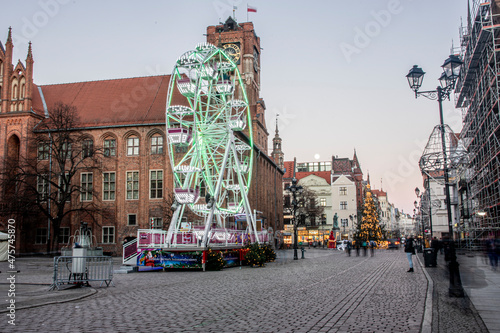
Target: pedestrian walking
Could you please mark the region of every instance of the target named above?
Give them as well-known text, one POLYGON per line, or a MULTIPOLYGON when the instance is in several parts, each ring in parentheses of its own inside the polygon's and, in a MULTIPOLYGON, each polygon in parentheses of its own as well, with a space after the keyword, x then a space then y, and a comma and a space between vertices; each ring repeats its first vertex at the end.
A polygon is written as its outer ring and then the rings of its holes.
POLYGON ((367 242, 365 241, 364 240, 362 244, 363 250, 363 256, 367 256, 367 242))
POLYGON ((371 240, 370 241, 369 243, 370 247, 370 254, 372 258, 374 255, 374 250, 376 246, 376 245, 375 241, 371 240))
POLYGON ((351 256, 351 251, 352 245, 350 240, 347 240, 347 242, 346 247, 348 256, 351 256))
POLYGON ((406 272, 414 272, 413 266, 412 255, 416 254, 415 253, 415 249, 413 236, 410 236, 406 241, 404 250, 407 256, 408 262, 409 260, 409 270, 406 272))
POLYGON ((486 243, 486 248, 490 263, 491 266, 493 270, 497 270, 498 266, 498 260, 500 249, 497 240, 495 240, 494 235, 490 235, 489 238, 486 243))
POLYGON ((437 255, 439 250, 441 246, 441 244, 437 237, 433 237, 433 238, 430 245, 433 250, 432 254, 433 256, 433 262, 437 264, 437 255))

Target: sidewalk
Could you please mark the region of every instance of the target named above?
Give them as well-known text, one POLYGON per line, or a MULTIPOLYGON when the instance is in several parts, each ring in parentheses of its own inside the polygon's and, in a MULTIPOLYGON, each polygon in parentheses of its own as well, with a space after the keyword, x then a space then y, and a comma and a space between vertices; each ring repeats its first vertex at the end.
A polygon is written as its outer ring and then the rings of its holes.
POLYGON ((433 284, 433 301, 432 332, 445 332, 449 331, 462 332, 483 332, 500 333, 500 317, 497 312, 500 304, 500 271, 492 271, 488 263, 484 261, 482 253, 474 253, 461 254, 457 255, 462 283, 466 296, 462 298, 448 297, 449 279, 449 272, 443 255, 439 254, 437 258, 438 267, 423 267, 424 260, 421 252, 417 255, 422 267, 432 280, 433 284))
POLYGON ((493 271, 491 267, 483 254, 475 252, 457 256, 460 264, 460 270, 464 289, 476 309, 479 313, 490 333, 500 333, 500 317, 499 313, 500 303, 500 270, 493 271))

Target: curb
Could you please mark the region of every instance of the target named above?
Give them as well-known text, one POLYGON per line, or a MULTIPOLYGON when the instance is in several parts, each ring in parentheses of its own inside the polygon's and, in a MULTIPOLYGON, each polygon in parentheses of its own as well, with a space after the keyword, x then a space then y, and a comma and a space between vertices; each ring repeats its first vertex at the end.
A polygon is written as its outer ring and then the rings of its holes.
MULTIPOLYGON (((16 307, 16 311, 19 310, 34 308, 52 304, 57 304, 70 302, 79 300, 93 295, 97 293, 96 289, 90 287, 86 287, 91 291, 85 294, 72 297, 62 300, 58 300, 42 302, 38 304, 27 305, 25 306, 16 307)), ((4 313, 9 312, 9 310, 0 310, 0 313, 4 313)))
POLYGON ((433 308, 433 294, 434 284, 432 279, 427 272, 417 253, 416 256, 417 260, 428 282, 427 287, 427 291, 423 318, 422 320, 421 333, 432 333, 433 308))

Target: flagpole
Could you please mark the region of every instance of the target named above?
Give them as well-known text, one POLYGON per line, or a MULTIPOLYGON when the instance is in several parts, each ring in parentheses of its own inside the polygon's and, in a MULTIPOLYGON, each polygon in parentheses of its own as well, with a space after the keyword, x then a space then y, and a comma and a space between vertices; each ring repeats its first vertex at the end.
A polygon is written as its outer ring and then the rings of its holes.
POLYGON ((247 5, 247 22, 249 22, 248 8, 248 2, 247 5))

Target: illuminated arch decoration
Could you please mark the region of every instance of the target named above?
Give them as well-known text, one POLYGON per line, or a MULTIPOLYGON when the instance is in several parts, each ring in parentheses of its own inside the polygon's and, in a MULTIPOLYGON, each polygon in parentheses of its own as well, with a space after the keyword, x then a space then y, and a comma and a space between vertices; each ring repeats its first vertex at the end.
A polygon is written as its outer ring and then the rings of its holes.
POLYGON ((419 161, 419 165, 421 172, 432 178, 438 183, 444 185, 443 174, 446 168, 448 171, 455 170, 464 165, 468 165, 468 153, 462 141, 458 138, 450 127, 445 124, 444 127, 444 135, 442 132, 441 125, 436 125, 431 134, 421 157, 419 161), (445 149, 443 153, 443 143, 442 145, 443 135, 445 140, 445 149))

